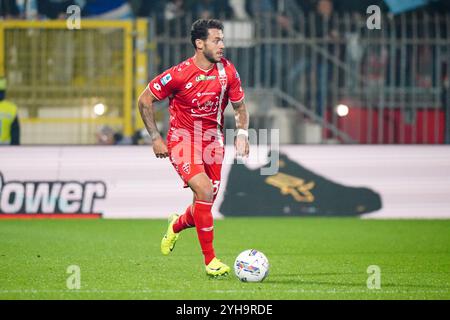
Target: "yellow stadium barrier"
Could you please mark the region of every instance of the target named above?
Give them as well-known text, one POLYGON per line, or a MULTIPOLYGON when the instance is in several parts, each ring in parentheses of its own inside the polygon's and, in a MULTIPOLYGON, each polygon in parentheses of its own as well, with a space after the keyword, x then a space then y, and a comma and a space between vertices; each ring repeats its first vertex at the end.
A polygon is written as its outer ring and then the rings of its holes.
POLYGON ((105 124, 127 136, 131 136, 136 126, 135 113, 136 95, 147 79, 145 52, 135 54, 134 50, 142 47, 142 42, 147 42, 147 21, 117 21, 81 20, 81 29, 68 29, 65 21, 23 21, 7 20, 0 23, 0 76, 6 75, 8 81, 7 98, 18 105, 23 144, 92 144, 96 142, 96 134, 105 124), (135 35, 139 36, 140 45, 134 46, 135 35), (140 82, 133 82, 134 77, 140 82))

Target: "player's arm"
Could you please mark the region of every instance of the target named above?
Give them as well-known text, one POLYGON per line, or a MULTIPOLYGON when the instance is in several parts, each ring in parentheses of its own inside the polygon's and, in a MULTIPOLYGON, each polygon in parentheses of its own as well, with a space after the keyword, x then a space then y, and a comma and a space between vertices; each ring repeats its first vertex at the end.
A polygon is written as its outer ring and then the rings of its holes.
POLYGON ((146 128, 150 135, 153 142, 153 149, 155 154, 157 158, 166 158, 168 155, 168 150, 166 145, 160 134, 156 124, 153 103, 157 100, 147 87, 139 97, 138 102, 139 111, 146 128))
POLYGON ((232 104, 235 114, 236 128, 238 129, 237 136, 235 141, 236 155, 239 157, 247 157, 249 154, 248 128, 249 126, 249 114, 243 99, 240 101, 232 104))

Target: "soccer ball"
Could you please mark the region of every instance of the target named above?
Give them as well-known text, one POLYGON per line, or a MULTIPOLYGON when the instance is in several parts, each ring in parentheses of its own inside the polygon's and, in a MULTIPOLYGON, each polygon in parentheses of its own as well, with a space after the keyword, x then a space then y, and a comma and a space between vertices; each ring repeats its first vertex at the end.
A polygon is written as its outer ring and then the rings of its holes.
POLYGON ((269 262, 266 256, 261 252, 257 250, 253 249, 248 249, 239 254, 235 261, 234 266, 234 270, 236 275, 241 281, 246 282, 260 282, 264 280, 267 276, 269 272, 269 262))

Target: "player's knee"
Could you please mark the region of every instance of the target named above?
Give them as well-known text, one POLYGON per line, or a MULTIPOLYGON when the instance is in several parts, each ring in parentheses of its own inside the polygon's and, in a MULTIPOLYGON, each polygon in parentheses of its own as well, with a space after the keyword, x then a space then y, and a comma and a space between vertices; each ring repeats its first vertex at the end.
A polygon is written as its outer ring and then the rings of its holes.
POLYGON ((195 195, 195 199, 198 200, 208 202, 212 202, 214 198, 214 189, 212 184, 209 178, 204 174, 199 174, 191 179, 188 183, 195 195))
POLYGON ((214 198, 213 188, 210 186, 206 186, 199 188, 196 192, 197 200, 203 201, 212 202, 214 198))

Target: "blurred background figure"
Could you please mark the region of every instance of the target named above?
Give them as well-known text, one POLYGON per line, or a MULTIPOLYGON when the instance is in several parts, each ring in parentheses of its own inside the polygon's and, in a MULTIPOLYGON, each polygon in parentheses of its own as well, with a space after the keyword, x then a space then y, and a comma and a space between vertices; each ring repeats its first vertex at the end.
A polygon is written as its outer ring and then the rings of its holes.
POLYGON ((15 0, 19 13, 19 17, 23 19, 31 20, 35 20, 39 18, 38 4, 38 0, 15 0))
POLYGON ((114 136, 115 132, 114 131, 111 127, 107 126, 103 126, 96 134, 96 138, 97 144, 104 145, 113 145, 115 144, 115 140, 114 136))
POLYGON ((39 16, 43 19, 64 19, 66 16, 66 12, 68 7, 75 4, 75 1, 69 0, 38 0, 37 3, 37 8, 39 16))
POLYGON ((81 7, 83 16, 95 19, 108 19, 112 20, 121 19, 130 19, 134 17, 133 11, 129 1, 125 0, 76 0, 75 3, 81 7))
POLYGON ((18 8, 15 0, 1 0, 0 3, 0 20, 3 19, 15 19, 19 17, 19 10, 18 8))
POLYGON ((190 1, 191 4, 190 7, 193 10, 194 18, 203 19, 213 19, 211 18, 220 19, 227 19, 231 17, 233 13, 233 11, 229 4, 229 0, 200 0, 196 1, 190 1))
POLYGON ((244 0, 230 0, 229 3, 230 7, 232 8, 233 14, 235 19, 242 20, 249 20, 250 18, 246 10, 246 1, 244 0))
POLYGON ((5 100, 6 90, 7 83, 5 78, 0 78, 0 145, 20 145, 20 129, 18 115, 18 108, 13 102, 5 100))
POLYGON ((151 145, 152 141, 150 136, 145 128, 138 130, 130 137, 126 137, 120 132, 115 130, 111 127, 107 125, 101 127, 96 134, 96 140, 98 145, 151 145))
POLYGON ((137 130, 133 136, 132 139, 132 144, 135 145, 150 145, 152 144, 152 140, 150 135, 146 129, 144 127, 143 129, 137 130))
POLYGON ((97 144, 102 145, 131 145, 133 141, 132 138, 123 137, 125 136, 120 132, 116 131, 111 127, 107 125, 101 127, 99 131, 96 133, 97 143, 97 144))
POLYGON ((171 20, 183 17, 185 13, 185 1, 183 0, 170 0, 172 1, 168 1, 165 7, 164 12, 164 16, 166 20, 171 20))

